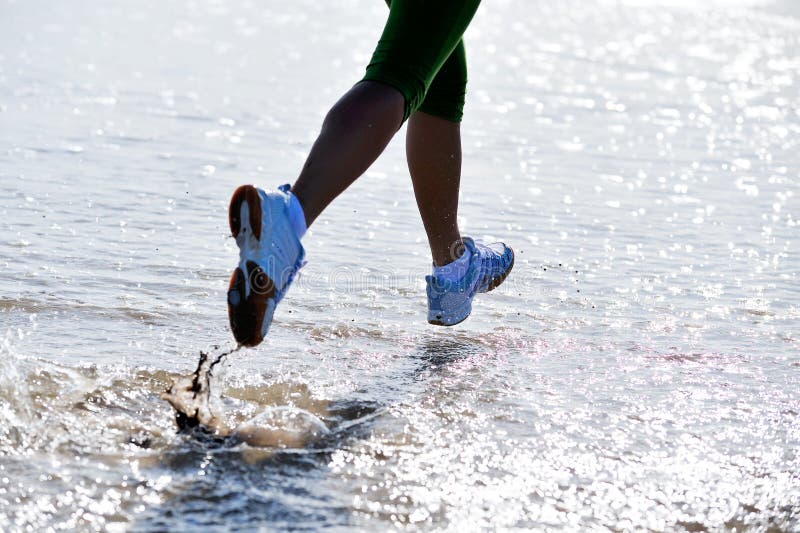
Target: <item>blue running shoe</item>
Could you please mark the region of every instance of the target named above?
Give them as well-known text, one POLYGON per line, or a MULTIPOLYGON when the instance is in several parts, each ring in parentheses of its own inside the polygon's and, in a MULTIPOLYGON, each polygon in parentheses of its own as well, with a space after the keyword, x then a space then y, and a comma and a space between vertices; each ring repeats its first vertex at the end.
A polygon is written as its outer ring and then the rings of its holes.
POLYGON ((243 185, 234 192, 229 205, 229 220, 231 232, 240 250, 238 266, 231 276, 227 298, 230 327, 236 340, 243 346, 255 346, 262 342, 270 326, 276 306, 284 296, 295 275, 304 263, 305 252, 293 229, 288 215, 289 185, 283 185, 276 191, 265 191, 250 185, 243 185))
POLYGON ((492 291, 504 281, 514 266, 514 250, 503 243, 493 243, 489 245, 476 244, 470 237, 464 237, 465 253, 470 254, 470 263, 464 276, 457 282, 426 275, 428 302, 428 322, 435 325, 450 326, 460 323, 470 315, 474 294, 492 291))

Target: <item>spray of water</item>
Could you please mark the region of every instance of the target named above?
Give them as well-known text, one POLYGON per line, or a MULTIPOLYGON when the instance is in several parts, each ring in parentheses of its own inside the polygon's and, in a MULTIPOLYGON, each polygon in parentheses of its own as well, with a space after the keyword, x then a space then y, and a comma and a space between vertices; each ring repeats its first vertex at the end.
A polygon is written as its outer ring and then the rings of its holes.
MULTIPOLYGON (((161 398, 169 402, 176 412, 176 422, 180 431, 189 430, 197 428, 223 436, 230 434, 230 428, 226 425, 224 417, 218 408, 212 390, 212 384, 215 368, 222 364, 229 355, 239 350, 241 345, 214 355, 201 351, 199 361, 196 369, 191 375, 179 377, 173 380, 167 390, 161 394, 161 398)), ((219 350, 219 346, 214 346, 214 350, 219 350)))
MULTIPOLYGON (((217 401, 218 387, 212 387, 215 369, 224 362, 227 356, 239 350, 241 345, 212 356, 208 353, 201 352, 197 368, 191 375, 175 379, 161 397, 172 405, 176 413, 176 421, 179 431, 199 431, 221 437, 229 437, 235 442, 243 442, 252 446, 270 448, 301 448, 330 433, 329 429, 319 417, 303 409, 292 406, 280 406, 267 408, 251 419, 234 427, 227 422, 225 414, 217 401)), ((215 345, 214 350, 220 349, 215 345)))
POLYGON ((13 340, 15 336, 23 337, 21 332, 14 332, 9 329, 0 340, 0 449, 10 444, 12 448, 18 446, 25 436, 24 428, 28 427, 35 419, 35 409, 31 401, 31 396, 25 379, 24 372, 20 372, 22 361, 19 355, 13 347, 13 340))

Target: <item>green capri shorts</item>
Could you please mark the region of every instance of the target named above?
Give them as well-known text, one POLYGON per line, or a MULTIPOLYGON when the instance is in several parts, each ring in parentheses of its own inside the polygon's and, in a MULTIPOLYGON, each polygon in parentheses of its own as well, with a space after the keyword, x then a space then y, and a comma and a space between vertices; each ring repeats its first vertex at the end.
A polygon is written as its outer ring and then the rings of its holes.
POLYGON ((390 8, 388 20, 363 79, 385 83, 399 90, 405 98, 404 122, 416 109, 455 122, 461 122, 466 92, 467 74, 465 50, 462 37, 478 7, 480 0, 386 0, 390 8))

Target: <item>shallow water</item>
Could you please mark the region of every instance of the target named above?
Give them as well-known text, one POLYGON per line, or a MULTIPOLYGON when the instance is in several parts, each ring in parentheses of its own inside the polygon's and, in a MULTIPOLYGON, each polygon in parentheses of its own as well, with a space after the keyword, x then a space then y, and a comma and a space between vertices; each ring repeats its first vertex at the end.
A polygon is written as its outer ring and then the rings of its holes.
POLYGON ((221 381, 225 405, 243 419, 264 409, 291 406, 312 412, 335 430, 319 443, 270 453, 176 432, 170 407, 158 397, 171 380, 194 369, 199 351, 230 342, 224 301, 226 284, 237 255, 225 219, 229 193, 243 181, 275 186, 296 176, 328 106, 359 77, 381 27, 386 8, 378 1, 267 3, 200 0, 49 3, 3 1, 0 10, 0 529, 187 529, 191 527, 478 529, 519 527, 528 529, 793 530, 800 528, 800 403, 798 209, 800 114, 800 10, 791 2, 574 2, 486 2, 469 31, 470 89, 464 126, 465 165, 460 214, 463 231, 480 239, 504 239, 519 253, 514 273, 497 291, 476 301, 471 319, 456 328, 440 329, 425 324, 424 276, 430 261, 398 138, 370 172, 324 214, 305 239, 310 263, 279 309, 265 344, 233 355, 221 381))

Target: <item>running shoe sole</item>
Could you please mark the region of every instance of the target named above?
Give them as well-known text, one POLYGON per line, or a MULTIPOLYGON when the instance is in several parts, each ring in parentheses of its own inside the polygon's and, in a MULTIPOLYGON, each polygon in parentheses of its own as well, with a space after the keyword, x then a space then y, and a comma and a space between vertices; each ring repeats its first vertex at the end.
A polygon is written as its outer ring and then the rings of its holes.
MULTIPOLYGON (((263 340, 262 327, 268 307, 268 300, 274 297, 275 290, 273 280, 269 278, 260 266, 253 261, 245 261, 246 273, 239 265, 230 278, 228 293, 228 312, 231 329, 237 342, 245 346, 256 346, 263 340)), ((229 221, 231 233, 240 249, 257 249, 261 235, 262 212, 261 198, 257 189, 251 185, 242 185, 233 192, 229 207, 229 221)))
POLYGON ((448 327, 457 325, 465 321, 470 316, 471 312, 470 312, 462 319, 457 322, 456 322, 449 324, 445 324, 443 321, 434 319, 435 320, 428 320, 428 323, 433 325, 442 326, 448 327))

